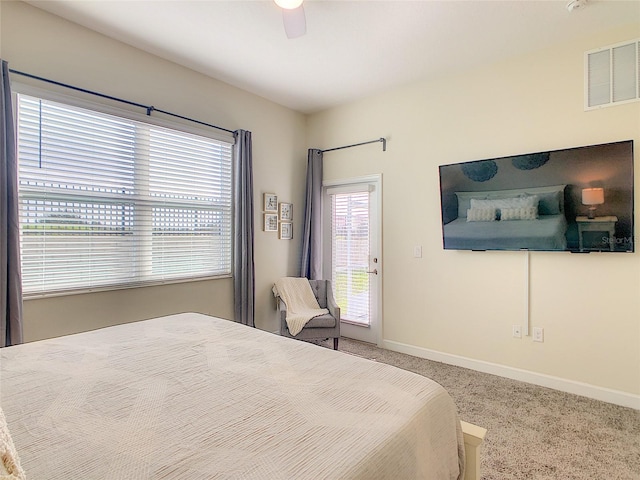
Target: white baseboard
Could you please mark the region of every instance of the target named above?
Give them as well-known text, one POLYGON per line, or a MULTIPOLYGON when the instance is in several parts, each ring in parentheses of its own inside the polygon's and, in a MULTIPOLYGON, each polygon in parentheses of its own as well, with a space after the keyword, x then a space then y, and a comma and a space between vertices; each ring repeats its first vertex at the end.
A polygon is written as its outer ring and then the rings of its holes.
POLYGON ((633 394, 539 373, 507 366, 446 353, 383 339, 382 348, 443 363, 462 367, 473 370, 529 383, 562 391, 634 409, 640 410, 640 395, 633 394))

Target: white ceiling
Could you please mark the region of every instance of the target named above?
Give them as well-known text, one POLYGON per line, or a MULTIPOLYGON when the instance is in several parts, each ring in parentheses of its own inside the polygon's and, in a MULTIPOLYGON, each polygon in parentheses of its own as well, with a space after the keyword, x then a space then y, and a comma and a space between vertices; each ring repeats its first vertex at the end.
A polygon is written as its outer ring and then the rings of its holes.
POLYGON ((196 0, 33 0, 28 3, 138 48, 261 96, 300 112, 310 113, 405 84, 466 69, 547 47, 627 23, 640 21, 640 1, 590 0, 587 6, 570 12, 566 9, 567 0, 459 1, 451 0, 369 1, 304 0, 308 34, 290 41, 285 35, 280 10, 271 0, 244 1, 196 0))

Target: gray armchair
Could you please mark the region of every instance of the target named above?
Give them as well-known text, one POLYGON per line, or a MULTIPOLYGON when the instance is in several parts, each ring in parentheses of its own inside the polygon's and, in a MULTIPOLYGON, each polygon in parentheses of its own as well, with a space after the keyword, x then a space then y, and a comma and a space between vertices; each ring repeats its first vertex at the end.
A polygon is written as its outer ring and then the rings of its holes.
POLYGON ((309 280, 311 288, 321 308, 325 308, 329 310, 329 314, 322 315, 311 319, 296 336, 292 336, 289 332, 286 321, 286 305, 278 296, 278 303, 281 317, 280 328, 280 335, 291 338, 307 340, 314 339, 324 339, 333 338, 333 344, 334 350, 338 350, 338 343, 340 335, 340 309, 334 299, 331 286, 331 282, 327 280, 309 280))

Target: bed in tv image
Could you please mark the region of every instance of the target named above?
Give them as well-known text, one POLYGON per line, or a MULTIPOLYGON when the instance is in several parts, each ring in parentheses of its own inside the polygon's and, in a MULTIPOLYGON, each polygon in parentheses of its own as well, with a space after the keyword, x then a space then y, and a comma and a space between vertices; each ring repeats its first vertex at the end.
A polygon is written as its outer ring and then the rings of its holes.
POLYGON ((633 141, 619 142, 445 165, 439 166, 444 248, 462 250, 523 250, 588 252, 634 252, 633 214, 634 208, 633 141))

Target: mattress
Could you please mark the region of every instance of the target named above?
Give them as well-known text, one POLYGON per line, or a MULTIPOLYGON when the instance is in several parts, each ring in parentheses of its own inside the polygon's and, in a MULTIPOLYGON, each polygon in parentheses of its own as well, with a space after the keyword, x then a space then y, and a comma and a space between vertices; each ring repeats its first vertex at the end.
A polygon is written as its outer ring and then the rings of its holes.
POLYGON ((453 400, 440 385, 424 377, 397 368, 204 315, 189 313, 136 322, 80 334, 1 349, 0 401, 23 466, 29 480, 190 479, 461 479, 465 456, 460 425, 453 400))
POLYGON ((567 223, 564 214, 556 215, 542 215, 536 220, 478 222, 466 222, 467 218, 460 217, 445 225, 444 226, 444 249, 493 250, 517 250, 521 249, 538 250, 566 250, 566 237, 567 223))

